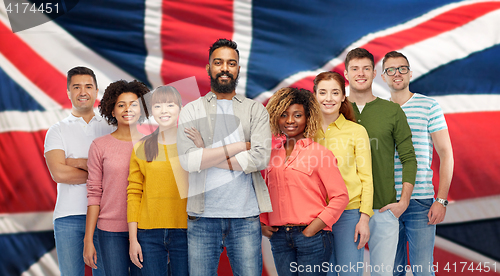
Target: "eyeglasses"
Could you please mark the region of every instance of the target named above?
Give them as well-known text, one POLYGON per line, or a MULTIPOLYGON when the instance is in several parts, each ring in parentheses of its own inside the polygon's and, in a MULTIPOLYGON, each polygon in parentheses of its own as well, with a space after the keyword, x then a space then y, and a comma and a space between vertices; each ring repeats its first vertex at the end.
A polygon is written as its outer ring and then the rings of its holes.
POLYGON ((396 74, 396 70, 400 72, 399 73, 403 74, 407 74, 409 72, 410 68, 409 66, 401 66, 397 68, 393 67, 389 67, 384 70, 384 73, 388 75, 389 76, 394 76, 396 74))

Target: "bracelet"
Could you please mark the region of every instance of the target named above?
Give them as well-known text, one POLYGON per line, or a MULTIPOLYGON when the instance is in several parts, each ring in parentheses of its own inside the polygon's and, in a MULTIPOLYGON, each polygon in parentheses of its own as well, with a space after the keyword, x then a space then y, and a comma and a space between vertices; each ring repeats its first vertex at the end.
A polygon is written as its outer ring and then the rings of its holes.
POLYGON ((223 146, 226 158, 226 160, 228 164, 229 170, 232 171, 233 171, 232 165, 230 159, 230 158, 227 151, 226 145, 223 146))

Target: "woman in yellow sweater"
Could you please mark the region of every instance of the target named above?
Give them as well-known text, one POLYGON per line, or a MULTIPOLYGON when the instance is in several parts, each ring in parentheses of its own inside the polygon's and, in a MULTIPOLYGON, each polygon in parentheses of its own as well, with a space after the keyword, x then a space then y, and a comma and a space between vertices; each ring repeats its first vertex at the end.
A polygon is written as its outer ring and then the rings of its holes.
POLYGON ((129 227, 130 249, 130 257, 133 263, 142 270, 143 275, 188 275, 187 226, 186 200, 187 192, 187 173, 182 169, 178 160, 176 143, 177 131, 177 120, 182 104, 181 96, 173 86, 159 86, 148 98, 151 113, 159 126, 154 132, 135 145, 130 161, 127 213, 129 227), (167 274, 169 269, 171 273, 167 274))
POLYGON ((358 271, 350 269, 352 266, 357 267, 357 263, 363 261, 363 248, 371 235, 368 224, 370 218, 373 214, 373 186, 370 145, 368 135, 364 127, 354 122, 354 113, 345 93, 345 78, 339 74, 334 72, 323 72, 316 76, 313 90, 321 108, 323 119, 323 126, 316 134, 314 140, 333 152, 338 162, 338 166, 347 188, 349 196, 349 203, 337 222, 332 227, 334 242, 330 261, 336 268, 327 275, 337 275, 336 271, 341 275, 363 275, 363 268, 358 271))

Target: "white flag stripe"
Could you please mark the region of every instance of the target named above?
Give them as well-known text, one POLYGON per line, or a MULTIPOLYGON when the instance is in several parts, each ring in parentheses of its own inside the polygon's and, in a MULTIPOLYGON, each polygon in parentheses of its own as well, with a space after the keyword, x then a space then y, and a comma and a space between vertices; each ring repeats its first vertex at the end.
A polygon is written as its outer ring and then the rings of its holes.
POLYGON ((19 233, 30 232, 45 231, 49 231, 53 230, 53 226, 52 221, 53 212, 52 211, 48 212, 41 212, 23 213, 1 214, 0 217, 0 234, 19 233))
POLYGON ((146 8, 145 13, 144 31, 145 35, 145 43, 148 53, 145 62, 145 69, 147 76, 152 88, 155 88, 163 84, 163 80, 161 74, 161 68, 163 60, 163 54, 161 42, 162 7, 162 1, 146 0, 145 3, 146 8))
POLYGON ((233 40, 238 43, 238 47, 240 60, 239 62, 241 67, 239 75, 239 79, 237 89, 237 93, 245 95, 247 83, 247 79, 248 65, 251 49, 252 39, 252 4, 250 0, 235 0, 233 10, 233 25, 234 27, 233 40))
POLYGON ((500 210, 498 207, 500 200, 500 195, 494 195, 496 196, 485 197, 481 197, 463 200, 455 201, 450 202, 447 208, 446 215, 444 221, 440 225, 456 223, 468 222, 489 219, 500 218, 500 210))
MULTIPOLYGON (((46 110, 53 110, 60 109, 63 107, 42 91, 39 87, 35 85, 21 72, 0 52, 0 66, 5 73, 22 88, 35 100, 46 110)), ((67 90, 63 87, 61 89, 64 94, 67 90)), ((0 132, 3 127, 3 125, 0 125, 0 132)))
MULTIPOLYGON (((427 47, 425 53, 419 53, 416 57, 412 56, 407 57, 414 68, 412 60, 419 60, 424 63, 429 58, 429 65, 426 65, 425 69, 430 70, 457 59, 462 58, 476 52, 500 43, 497 25, 490 23, 499 21, 498 11, 494 11, 468 23, 461 27, 407 47, 404 49, 415 46, 415 49, 420 49, 417 45, 434 45, 433 50, 438 54, 445 50, 448 53, 441 58, 442 61, 437 65, 431 57, 430 51, 427 47), (444 46, 441 51, 435 49, 441 47, 443 41, 456 47, 461 47, 463 43, 470 44, 475 43, 457 52, 453 51, 449 51, 444 46), (470 41, 470 35, 463 35, 466 31, 471 32, 475 35, 482 35, 480 41, 470 41), (491 26, 485 29, 485 25, 491 26), (450 58, 449 55, 456 55, 450 58), (486 30, 487 34, 483 35, 486 30)), ((374 33, 370 33, 347 47, 339 56, 331 60, 319 69, 308 71, 301 71, 283 80, 275 87, 269 91, 265 91, 256 98, 257 101, 264 102, 276 91, 282 87, 288 86, 304 78, 314 76, 321 72, 331 70, 343 62, 347 54, 351 49, 365 45, 374 39, 412 28, 421 23, 431 19, 443 13, 458 7, 480 2, 500 2, 498 1, 462 1, 464 2, 450 4, 431 11, 419 17, 399 25, 374 33)), ((374 94, 383 98, 389 98, 389 93, 387 87, 381 78, 378 76, 374 79, 373 88, 374 94)), ((378 75, 382 73, 381 61, 375 67, 378 75)), ((422 71, 420 75, 426 71, 422 71)), ((499 106, 496 110, 500 110, 499 106)))
POLYGON ((54 124, 69 116, 71 110, 67 109, 58 109, 60 110, 40 111, 30 111, 26 112, 16 111, 10 111, 0 112, 0 133, 8 132, 13 131, 21 131, 32 132, 36 131, 45 130, 49 128, 54 124))
POLYGON ((44 276, 49 275, 54 276, 58 276, 61 274, 58 266, 56 249, 54 248, 53 250, 45 254, 35 263, 27 270, 20 275, 23 276, 44 276))
MULTIPOLYGON (((45 23, 23 31, 17 32, 16 35, 27 44, 32 49, 58 70, 61 74, 66 75, 67 71, 75 66, 85 66, 90 68, 95 72, 100 90, 100 98, 105 88, 112 82, 120 79, 133 80, 132 76, 109 61, 99 55, 79 41, 58 25, 51 20, 45 23)), ((0 20, 3 22, 9 22, 6 12, 3 8, 0 12, 0 20)))

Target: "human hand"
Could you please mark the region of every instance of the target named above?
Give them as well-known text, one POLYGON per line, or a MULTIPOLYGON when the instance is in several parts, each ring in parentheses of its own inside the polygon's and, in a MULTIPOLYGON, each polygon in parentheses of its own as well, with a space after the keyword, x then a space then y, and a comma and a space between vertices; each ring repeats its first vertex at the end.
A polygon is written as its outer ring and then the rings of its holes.
POLYGON ((397 203, 392 203, 387 205, 383 207, 379 210, 380 213, 384 212, 388 210, 392 210, 391 211, 397 219, 398 218, 402 215, 407 208, 409 204, 401 200, 397 203))
POLYGON ((204 148, 205 147, 203 139, 201 135, 197 129, 193 127, 189 128, 185 128, 184 132, 185 132, 187 137, 193 141, 196 147, 200 148, 204 148))
POLYGON ((139 268, 142 269, 143 265, 142 264, 143 260, 142 249, 138 241, 137 240, 135 241, 130 241, 129 253, 131 261, 139 268))
POLYGON ((93 241, 88 241, 90 242, 84 242, 84 245, 83 258, 86 265, 94 269, 97 269, 96 263, 97 261, 97 256, 93 241))
POLYGON ((359 243, 357 248, 358 250, 364 247, 368 241, 370 236, 369 221, 370 217, 366 214, 362 213, 359 222, 356 224, 354 236, 354 242, 357 242, 358 238, 358 234, 359 236, 359 243))
POLYGON ((273 233, 278 231, 278 228, 276 227, 269 226, 262 224, 261 223, 262 234, 265 236, 270 239, 273 234, 273 233))
POLYGON ((439 223, 443 221, 445 217, 446 211, 446 207, 445 207, 440 203, 436 201, 432 204, 432 205, 428 213, 428 216, 429 220, 428 225, 434 225, 439 223))

